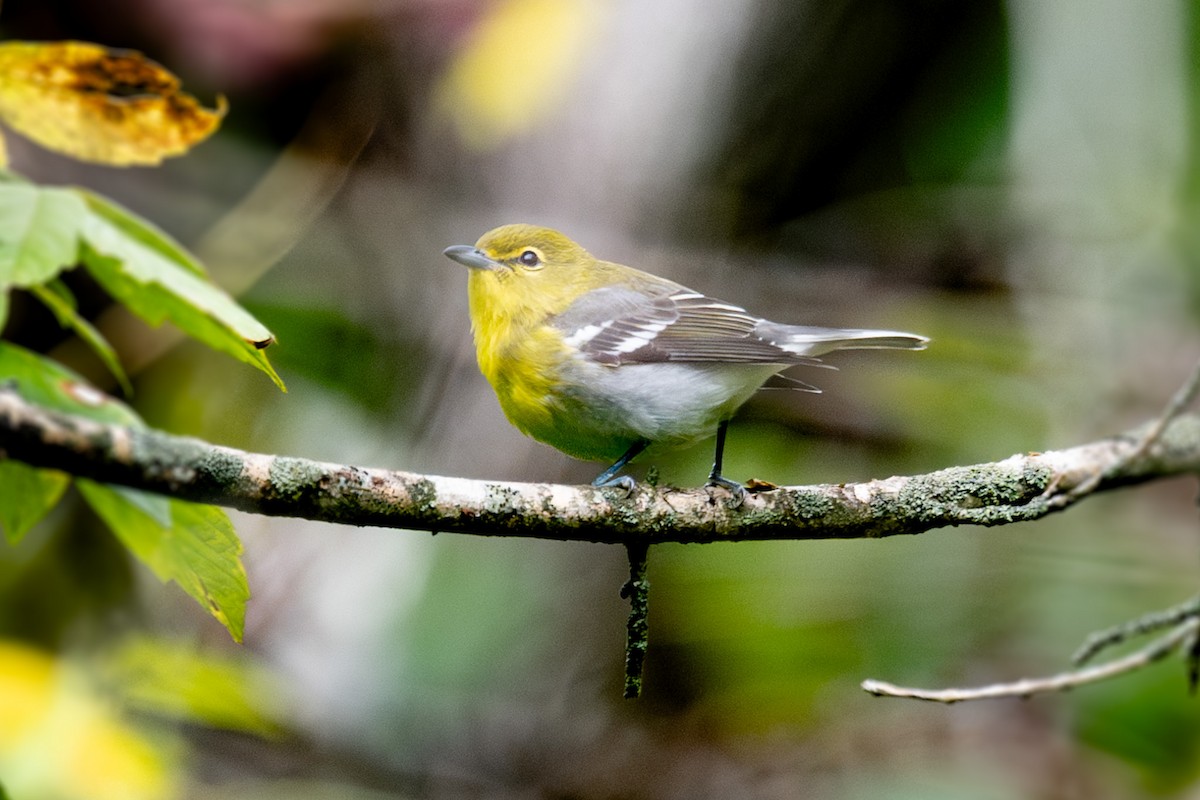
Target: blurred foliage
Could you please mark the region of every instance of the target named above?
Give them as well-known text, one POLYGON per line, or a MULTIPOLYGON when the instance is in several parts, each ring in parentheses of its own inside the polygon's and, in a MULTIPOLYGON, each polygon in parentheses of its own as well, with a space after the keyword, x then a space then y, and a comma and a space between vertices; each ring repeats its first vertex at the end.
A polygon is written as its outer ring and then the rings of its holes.
POLYGON ((1200 712, 1193 703, 1181 703, 1179 671, 1169 669, 1139 675, 1115 685, 1108 691, 1089 695, 1081 700, 1074 724, 1081 741, 1100 750, 1115 754, 1138 769, 1147 791, 1159 795, 1182 791, 1200 777, 1197 756, 1200 751, 1200 712))
POLYGON ((0 703, 6 711, 0 720, 0 769, 6 789, 16 797, 117 800, 150 800, 175 796, 174 762, 178 756, 178 743, 167 737, 138 731, 96 693, 81 670, 48 654, 12 642, 0 643, 0 703))
POLYGON ((438 109, 454 122, 456 130, 470 147, 492 149, 514 136, 530 132, 560 105, 583 58, 588 52, 588 42, 601 28, 601 4, 590 0, 500 0, 474 26, 469 39, 447 71, 439 89, 438 109))
POLYGON ((410 389, 402 375, 420 356, 419 350, 425 343, 397 341, 393 332, 377 329, 349 318, 335 308, 266 305, 260 302, 247 304, 256 316, 272 320, 272 329, 287 346, 278 350, 277 361, 285 371, 312 381, 323 388, 349 397, 368 411, 380 411, 392 404, 386 401, 395 393, 410 389))
POLYGON ((120 698, 130 709, 234 731, 273 737, 281 732, 279 721, 281 709, 275 705, 280 696, 274 677, 265 669, 243 654, 227 657, 202 652, 178 642, 134 637, 116 647, 100 666, 106 687, 120 698))
POLYGON ((162 721, 173 719, 272 736, 279 729, 263 693, 271 679, 243 658, 214 658, 174 642, 146 639, 118 640, 107 653, 66 658, 11 641, 0 640, 0 706, 6 711, 0 720, 0 771, 9 790, 19 797, 65 800, 102 799, 140 800, 181 796, 178 764, 185 754, 185 741, 162 721))
POLYGON ((714 181, 738 202, 727 210, 733 232, 756 237, 778 225, 851 196, 918 184, 997 181, 1007 105, 1005 4, 992 1, 966 4, 942 1, 899 5, 863 0, 835 0, 818 11, 804 4, 762 4, 761 40, 745 54, 741 67, 744 81, 755 89, 734 96, 722 119, 727 129, 710 155, 714 181))

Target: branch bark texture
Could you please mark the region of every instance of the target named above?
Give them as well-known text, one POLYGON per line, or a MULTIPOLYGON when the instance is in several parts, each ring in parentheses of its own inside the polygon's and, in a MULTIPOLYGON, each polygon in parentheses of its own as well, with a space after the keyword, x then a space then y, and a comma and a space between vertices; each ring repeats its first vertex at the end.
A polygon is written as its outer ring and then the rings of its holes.
POLYGON ((574 541, 638 543, 883 537, 963 524, 994 525, 1036 519, 1060 509, 1052 500, 1099 473, 1093 492, 1185 473, 1200 473, 1200 416, 1178 416, 1146 451, 1137 453, 1138 431, 1067 449, 1013 456, 1002 461, 850 484, 781 487, 751 494, 742 506, 731 509, 722 495, 698 489, 640 486, 629 496, 590 487, 472 480, 313 461, 301 458, 251 453, 145 428, 120 427, 53 412, 26 402, 14 389, 0 387, 0 455, 36 466, 194 501, 273 516, 295 517, 352 525, 574 541))

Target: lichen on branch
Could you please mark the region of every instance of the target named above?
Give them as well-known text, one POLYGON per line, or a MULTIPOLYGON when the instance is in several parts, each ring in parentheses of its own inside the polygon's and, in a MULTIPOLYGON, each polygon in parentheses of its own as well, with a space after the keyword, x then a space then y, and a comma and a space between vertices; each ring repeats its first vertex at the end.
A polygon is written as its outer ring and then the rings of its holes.
POLYGON ((997 525, 1039 518, 1058 509, 1052 499, 1096 474, 1106 475, 1093 488, 1098 491, 1179 474, 1200 472, 1200 417, 1184 415, 1174 420, 1151 446, 1126 463, 1140 441, 1136 432, 1061 450, 1015 455, 1001 461, 857 483, 783 487, 753 493, 736 509, 703 489, 640 486, 629 496, 590 487, 472 480, 321 462, 300 458, 246 452, 164 432, 105 424, 46 410, 28 402, 12 387, 0 388, 0 448, 7 458, 96 480, 250 512, 339 523, 440 532, 616 543, 700 542, 780 539, 869 538, 914 533, 959 524, 997 525))

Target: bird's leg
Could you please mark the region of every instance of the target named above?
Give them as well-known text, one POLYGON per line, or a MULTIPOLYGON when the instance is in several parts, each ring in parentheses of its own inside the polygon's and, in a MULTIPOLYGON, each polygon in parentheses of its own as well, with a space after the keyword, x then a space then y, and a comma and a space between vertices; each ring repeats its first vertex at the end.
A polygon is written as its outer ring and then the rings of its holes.
POLYGON ((611 466, 603 472, 592 482, 592 486, 598 488, 623 488, 627 494, 633 490, 635 483, 631 477, 627 476, 616 477, 617 473, 650 444, 647 440, 639 440, 634 442, 624 454, 611 466))
POLYGON ((708 486, 720 486, 731 492, 734 500, 734 507, 740 506, 744 501, 747 491, 742 484, 722 476, 723 453, 728 425, 728 420, 723 420, 719 424, 716 436, 714 463, 706 484, 708 486))

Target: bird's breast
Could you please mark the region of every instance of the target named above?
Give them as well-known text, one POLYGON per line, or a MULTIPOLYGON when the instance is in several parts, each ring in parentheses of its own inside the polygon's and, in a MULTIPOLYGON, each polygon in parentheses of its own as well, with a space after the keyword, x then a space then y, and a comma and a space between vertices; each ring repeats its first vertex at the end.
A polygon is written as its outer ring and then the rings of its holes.
POLYGON ((562 380, 562 364, 568 354, 559 337, 546 327, 522 333, 516 333, 492 326, 488 331, 476 329, 476 355, 481 372, 493 387, 503 411, 513 424, 527 434, 539 438, 535 431, 545 428, 558 410, 557 396, 562 380))

